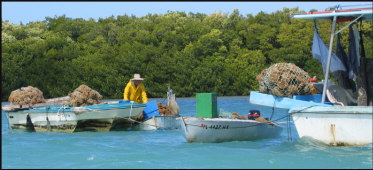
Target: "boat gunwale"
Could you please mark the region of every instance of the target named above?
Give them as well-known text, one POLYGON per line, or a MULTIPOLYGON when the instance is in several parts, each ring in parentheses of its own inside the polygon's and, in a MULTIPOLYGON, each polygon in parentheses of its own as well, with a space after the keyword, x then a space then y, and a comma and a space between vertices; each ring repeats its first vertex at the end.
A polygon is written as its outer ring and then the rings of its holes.
POLYGON ((210 118, 192 117, 182 117, 180 118, 184 121, 183 125, 184 123, 186 127, 187 125, 192 126, 200 126, 200 125, 193 124, 184 122, 187 121, 189 120, 193 121, 193 120, 206 121, 210 123, 232 123, 238 122, 245 123, 249 123, 252 125, 240 127, 230 127, 233 128, 244 128, 256 126, 269 125, 278 127, 282 128, 280 125, 274 122, 270 123, 271 122, 262 122, 254 120, 233 119, 227 118, 210 118))
POLYGON ((261 122, 260 122, 253 120, 236 119, 224 118, 210 118, 194 117, 184 117, 183 115, 183 119, 186 120, 203 120, 201 121, 205 120, 207 121, 222 122, 224 121, 229 122, 254 122, 263 123, 261 122))
POLYGON ((360 114, 373 114, 373 112, 353 112, 343 111, 345 112, 338 111, 332 112, 334 111, 326 111, 328 112, 322 111, 291 111, 293 112, 289 112, 289 114, 307 113, 316 114, 355 114, 353 115, 360 114))
MULTIPOLYGON (((68 106, 67 108, 63 108, 63 105, 58 105, 62 107, 56 107, 47 111, 47 107, 49 106, 44 107, 46 106, 35 108, 28 108, 12 110, 2 110, 5 112, 25 112, 40 113, 44 113, 48 112, 50 113, 59 112, 59 110, 63 110, 60 112, 89 112, 105 110, 113 110, 126 109, 131 108, 130 106, 120 107, 111 107, 99 109, 95 108, 93 109, 82 106, 80 107, 74 107, 68 106), (81 109, 74 109, 76 108, 83 108, 81 109)), ((145 108, 146 106, 147 105, 142 106, 136 105, 137 106, 132 106, 132 108, 145 108)))
POLYGON ((310 106, 308 107, 300 107, 289 109, 288 113, 290 114, 303 113, 324 114, 373 114, 373 106, 310 106), (349 110, 351 109, 359 109, 361 110, 349 110), (350 109, 346 109, 346 108, 350 108, 350 109))

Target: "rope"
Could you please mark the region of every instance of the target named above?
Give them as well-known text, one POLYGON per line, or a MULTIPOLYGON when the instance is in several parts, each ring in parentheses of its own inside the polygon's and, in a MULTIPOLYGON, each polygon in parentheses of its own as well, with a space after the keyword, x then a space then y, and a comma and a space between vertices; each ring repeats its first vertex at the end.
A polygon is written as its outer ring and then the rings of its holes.
MULTIPOLYGON (((156 109, 149 112, 150 113, 156 112, 158 109, 158 105, 156 109)), ((163 98, 163 101, 159 103, 164 103, 164 101, 168 98, 163 98)))
POLYGON ((274 113, 275 104, 276 102, 277 96, 275 96, 275 98, 272 109, 272 113, 269 120, 272 120, 272 117, 274 113))
POLYGON ((48 105, 46 114, 47 128, 48 132, 51 132, 51 127, 50 122, 48 116, 48 111, 49 113, 50 105, 49 107, 48 105))
POLYGON ((174 128, 169 128, 155 125, 147 124, 143 122, 131 119, 132 118, 125 118, 123 119, 127 119, 139 124, 141 124, 154 127, 156 128, 160 128, 168 130, 178 130, 174 128))
POLYGON ((62 105, 59 109, 57 113, 57 114, 59 118, 58 122, 59 121, 61 121, 61 117, 60 113, 59 113, 62 108, 63 108, 63 114, 61 114, 65 117, 65 121, 67 121, 67 119, 64 113, 65 108, 66 110, 66 105, 62 105))
MULTIPOLYGON (((135 120, 131 118, 132 116, 132 108, 133 108, 132 106, 134 102, 131 102, 131 106, 130 115, 128 118, 123 118, 129 120, 135 123, 146 125, 151 126, 157 128, 161 128, 171 130, 176 130, 173 128, 168 128, 155 125, 147 124, 143 122, 135 120)), ((152 112, 156 111, 157 110, 153 110, 152 112)), ((164 101, 163 99, 162 103, 164 101)))
POLYGON ((313 21, 314 23, 314 27, 317 33, 318 33, 319 26, 317 24, 315 18, 313 21))
MULTIPOLYGON (((265 123, 259 123, 257 124, 248 126, 236 127, 229 127, 230 129, 233 128, 242 128, 253 127, 262 125, 265 123)), ((195 126, 199 126, 198 127, 201 125, 187 124, 185 122, 185 125, 195 126)))
POLYGON ((313 106, 309 106, 304 108, 290 114, 295 114, 307 109, 310 108, 317 106, 318 105, 311 105, 313 106))
MULTIPOLYGON (((290 123, 291 119, 290 121, 290 114, 286 116, 289 116, 287 121, 288 129, 287 133, 288 135, 288 140, 291 141, 292 141, 292 135, 290 123)), ((295 112, 291 113, 292 114, 300 113, 302 111, 309 108, 316 106, 317 105, 311 105, 313 106, 309 106, 295 112)))
MULTIPOLYGON (((290 114, 284 116, 274 120, 271 120, 274 113, 275 103, 275 101, 272 110, 271 118, 270 119, 272 123, 277 124, 287 123, 288 129, 288 140, 292 141, 291 132, 292 134, 291 129, 290 123, 291 121, 290 114), (276 121, 280 120, 286 118, 287 118, 287 121, 285 122, 278 122, 276 121)), ((155 125, 147 124, 146 124, 143 122, 142 122, 128 118, 126 118, 140 124, 156 127, 154 128, 160 128, 170 130, 178 130, 174 128, 169 128, 155 125)), ((248 126, 236 127, 229 127, 232 128, 243 128, 259 126, 264 125, 264 123, 259 123, 257 124, 248 126)), ((307 107, 292 113, 293 114, 297 113, 309 108, 310 108, 315 106, 309 106, 307 107)), ((185 126, 187 125, 194 126, 199 126, 201 125, 187 124, 186 124, 182 116, 181 118, 185 126)), ((269 122, 268 124, 270 124, 269 122)), ((132 110, 132 107, 131 108, 132 110)))
MULTIPOLYGON (((285 118, 288 118, 286 122, 287 124, 288 122, 288 134, 292 135, 291 134, 290 123, 291 119, 290 118, 290 114, 288 114, 284 116, 279 118, 272 121, 272 120, 270 121, 277 124, 276 120, 277 121, 285 118)), ((259 123, 255 125, 246 126, 238 127, 229 127, 232 128, 242 128, 251 127, 263 125, 265 123, 259 123)), ((306 109, 316 106, 316 105, 312 106, 309 106, 300 110, 298 110, 297 112, 291 113, 293 114, 298 113, 306 109)), ((185 124, 185 125, 196 126, 201 126, 199 125, 189 124, 185 124)))
POLYGON ((132 101, 131 100, 131 105, 130 114, 128 119, 132 121, 136 121, 131 118, 132 116, 132 107, 134 102, 132 101))
POLYGON ((288 116, 287 123, 288 129, 287 127, 288 141, 292 141, 291 131, 290 120, 290 116, 288 116))
POLYGON ((163 101, 159 103, 163 103, 167 98, 167 97, 162 99, 164 100, 163 101))
POLYGON ((186 127, 187 124, 185 122, 183 117, 180 118, 182 119, 185 129, 186 132, 187 130, 187 125, 186 127))
MULTIPOLYGON (((136 123, 144 125, 151 126, 156 128, 160 128, 168 130, 177 130, 174 128, 169 128, 155 125, 147 124, 142 121, 132 120, 134 119, 129 118, 129 120, 131 120, 135 122, 136 123)), ((167 98, 167 94, 165 99, 164 97, 163 100, 159 103, 164 103, 167 98)), ((158 108, 156 109, 149 112, 150 113, 152 113, 158 110, 158 108)), ((131 111, 132 109, 132 104, 131 106, 131 111)))

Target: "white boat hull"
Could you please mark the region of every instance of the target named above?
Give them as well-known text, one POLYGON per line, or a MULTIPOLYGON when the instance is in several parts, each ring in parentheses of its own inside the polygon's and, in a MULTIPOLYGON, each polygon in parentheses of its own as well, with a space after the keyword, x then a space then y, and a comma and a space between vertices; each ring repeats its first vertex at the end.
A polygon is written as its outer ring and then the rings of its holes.
POLYGON ((372 120, 373 110, 372 106, 337 106, 329 107, 317 106, 312 107, 292 109, 289 112, 292 116, 294 123, 300 138, 306 136, 311 137, 324 143, 330 145, 340 146, 343 145, 362 145, 372 143, 372 136, 373 122, 372 120))
POLYGON ((153 117, 140 123, 138 126, 138 129, 141 130, 148 130, 167 129, 179 129, 180 127, 180 116, 153 116, 153 117))
POLYGON ((135 107, 137 108, 132 108, 132 110, 129 108, 116 109, 108 110, 102 110, 84 111, 79 113, 75 113, 78 121, 77 129, 75 130, 76 132, 81 131, 100 131, 121 130, 125 130, 132 127, 135 123, 135 121, 136 117, 140 115, 144 109, 146 107, 135 107))
POLYGON ((53 114, 48 113, 48 116, 46 116, 46 113, 36 112, 38 113, 33 113, 29 114, 33 125, 36 132, 62 132, 71 133, 75 130, 78 121, 75 114, 71 112, 55 114, 51 113, 53 114))
POLYGON ((120 130, 124 130, 131 127, 135 122, 136 117, 140 115, 146 106, 130 108, 128 107, 122 107, 107 109, 98 109, 101 106, 97 105, 97 109, 93 106, 89 107, 71 107, 68 109, 58 106, 59 108, 52 108, 47 111, 46 107, 40 108, 20 110, 18 111, 6 111, 7 118, 11 129, 19 129, 23 131, 50 132, 64 132, 68 133, 82 131, 99 131, 120 130))
POLYGON ((276 125, 264 123, 252 120, 227 119, 225 118, 209 118, 187 117, 181 117, 181 128, 184 136, 188 142, 219 142, 238 141, 242 141, 255 140, 267 138, 278 137, 282 131, 282 127, 276 125))

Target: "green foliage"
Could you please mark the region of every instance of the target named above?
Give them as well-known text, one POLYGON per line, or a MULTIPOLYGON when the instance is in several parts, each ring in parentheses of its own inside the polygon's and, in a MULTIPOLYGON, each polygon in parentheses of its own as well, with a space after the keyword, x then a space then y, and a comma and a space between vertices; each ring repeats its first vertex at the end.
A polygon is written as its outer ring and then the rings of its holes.
MULTIPOLYGON (((86 20, 80 18, 74 19, 64 16, 48 17, 42 22, 31 22, 25 25, 12 24, 7 21, 2 21, 2 88, 1 97, 3 101, 8 99, 9 93, 18 88, 31 85, 40 89, 46 98, 66 96, 80 85, 85 84, 96 90, 107 99, 119 99, 123 97, 123 89, 134 73, 139 73, 145 78, 144 83, 149 97, 165 97, 168 84, 172 88, 178 97, 186 97, 193 96, 199 92, 215 92, 222 96, 246 95, 252 90, 258 90, 258 83, 255 78, 264 69, 277 62, 288 62, 293 63, 308 72, 312 76, 316 75, 319 79, 323 78, 321 64, 316 60, 312 58, 311 49, 314 26, 312 21, 295 19, 290 18, 295 13, 305 13, 297 8, 285 9, 269 14, 261 12, 254 16, 250 14, 244 16, 236 9, 230 14, 218 12, 209 15, 198 13, 190 13, 169 11, 165 14, 149 14, 143 17, 130 16, 126 15, 121 16, 86 20)), ((367 57, 372 57, 372 22, 362 24, 363 36, 367 57)), ((325 42, 329 43, 330 22, 326 21, 318 21, 320 35, 325 42)), ((342 36, 342 44, 347 48, 347 36, 342 36)), ((347 31, 341 33, 347 35, 347 31)))

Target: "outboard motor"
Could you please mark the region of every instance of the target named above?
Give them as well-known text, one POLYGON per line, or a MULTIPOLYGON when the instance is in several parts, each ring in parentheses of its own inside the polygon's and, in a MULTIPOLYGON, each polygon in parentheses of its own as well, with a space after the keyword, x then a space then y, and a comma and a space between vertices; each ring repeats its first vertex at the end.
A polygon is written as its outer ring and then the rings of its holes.
POLYGON ((248 118, 250 120, 254 120, 259 117, 260 117, 260 111, 258 110, 251 110, 249 111, 250 115, 249 113, 248 118))

